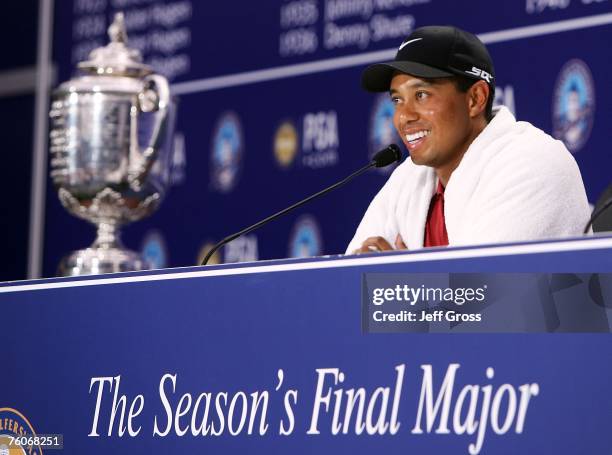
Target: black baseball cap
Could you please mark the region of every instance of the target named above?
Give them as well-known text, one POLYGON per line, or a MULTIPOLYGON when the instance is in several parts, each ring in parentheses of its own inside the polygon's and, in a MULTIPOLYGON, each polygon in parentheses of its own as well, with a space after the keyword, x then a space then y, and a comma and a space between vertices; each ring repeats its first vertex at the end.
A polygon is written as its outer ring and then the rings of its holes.
POLYGON ((401 44, 393 61, 369 65, 362 74, 362 87, 366 90, 372 92, 384 92, 389 90, 392 77, 395 72, 399 72, 422 78, 437 78, 450 77, 458 75, 479 80, 485 80, 492 88, 494 84, 494 69, 492 60, 484 44, 473 34, 451 26, 426 26, 414 30, 401 44))

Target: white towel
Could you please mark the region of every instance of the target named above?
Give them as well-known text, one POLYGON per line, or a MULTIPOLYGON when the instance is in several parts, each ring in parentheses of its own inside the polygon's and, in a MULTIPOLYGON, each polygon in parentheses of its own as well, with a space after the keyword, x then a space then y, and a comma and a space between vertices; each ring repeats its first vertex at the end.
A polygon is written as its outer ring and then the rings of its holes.
MULTIPOLYGON (((590 216, 590 211, 580 171, 574 159, 563 144, 527 122, 517 122, 510 111, 504 107, 495 109, 495 117, 472 143, 448 181, 445 191, 445 220, 450 246, 520 241, 580 235, 590 216)), ((415 165, 408 159, 397 168, 371 203, 347 249, 348 254, 359 248, 367 237, 382 236, 393 246, 398 232, 409 249, 423 248, 425 224, 429 206, 437 184, 436 172, 430 167, 415 165)))

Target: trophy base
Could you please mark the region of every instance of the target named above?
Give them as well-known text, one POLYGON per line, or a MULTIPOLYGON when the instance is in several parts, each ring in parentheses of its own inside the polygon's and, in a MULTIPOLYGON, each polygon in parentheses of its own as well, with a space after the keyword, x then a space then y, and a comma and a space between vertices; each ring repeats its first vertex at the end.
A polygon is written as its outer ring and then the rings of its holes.
POLYGON ((151 268, 150 264, 140 255, 135 252, 128 250, 116 248, 85 248, 87 249, 78 250, 63 258, 58 268, 58 276, 71 276, 90 275, 134 271, 147 270, 151 268))

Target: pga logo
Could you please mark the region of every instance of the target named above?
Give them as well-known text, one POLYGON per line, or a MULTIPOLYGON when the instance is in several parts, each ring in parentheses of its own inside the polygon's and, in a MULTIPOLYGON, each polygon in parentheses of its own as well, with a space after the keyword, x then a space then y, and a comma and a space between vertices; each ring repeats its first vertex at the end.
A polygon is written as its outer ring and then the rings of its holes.
POLYGON ((490 83, 493 78, 493 76, 489 73, 476 67, 472 67, 472 69, 464 72, 468 74, 474 75, 483 79, 490 83))

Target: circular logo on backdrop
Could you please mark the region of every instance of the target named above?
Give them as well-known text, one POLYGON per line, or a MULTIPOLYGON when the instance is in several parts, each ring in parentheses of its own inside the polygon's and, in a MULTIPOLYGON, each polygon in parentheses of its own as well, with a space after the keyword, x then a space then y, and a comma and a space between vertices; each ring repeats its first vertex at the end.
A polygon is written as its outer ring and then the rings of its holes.
POLYGON ((553 135, 564 142, 567 147, 573 154, 582 148, 589 138, 593 124, 595 104, 594 85, 591 73, 587 65, 581 60, 575 59, 566 63, 562 68, 558 76, 553 97, 553 135))
POLYGON ((213 132, 211 159, 211 178, 212 186, 217 190, 224 193, 229 192, 235 187, 240 173, 244 146, 242 130, 240 121, 238 117, 235 113, 229 112, 222 115, 219 119, 213 132))
MULTIPOLYGON (((214 243, 209 241, 204 243, 200 248, 197 259, 197 265, 200 265, 210 250, 214 247, 214 243)), ((220 264, 223 262, 221 256, 220 250, 217 250, 211 257, 207 263, 207 265, 211 265, 220 264)))
MULTIPOLYGON (((401 144, 401 141, 396 132, 393 122, 395 107, 391 101, 388 94, 381 94, 376 97, 370 120, 369 145, 369 157, 372 158, 376 153, 390 144, 398 142, 401 144)), ((378 170, 386 174, 393 170, 394 166, 388 166, 378 170)))
POLYGON ((304 215, 298 219, 294 227, 290 238, 289 251, 289 257, 296 258, 302 258, 322 255, 322 241, 319 228, 317 223, 313 217, 308 215, 304 215))
POLYGON ((150 265, 152 269, 161 269, 167 267, 167 250, 163 238, 159 232, 155 231, 150 231, 145 237, 141 249, 141 254, 150 265))
MULTIPOLYGON (((41 455, 42 451, 40 446, 34 445, 30 446, 11 443, 11 437, 15 438, 27 435, 32 436, 37 436, 31 424, 21 413, 14 409, 10 408, 0 408, 0 455, 41 455)), ((29 438, 22 438, 21 439, 26 440, 29 438)))
POLYGON ((293 162, 297 153, 298 145, 298 134, 294 124, 290 121, 285 121, 277 128, 274 139, 274 152, 277 163, 284 168, 289 167, 293 162))

